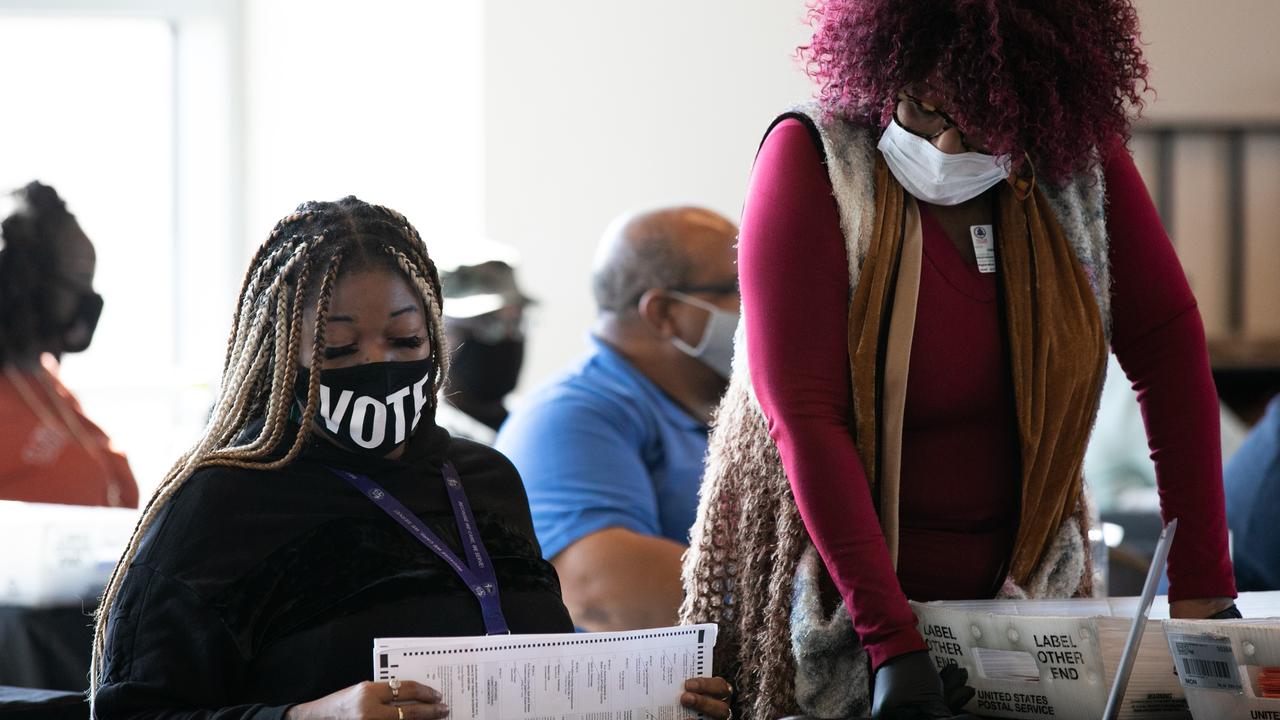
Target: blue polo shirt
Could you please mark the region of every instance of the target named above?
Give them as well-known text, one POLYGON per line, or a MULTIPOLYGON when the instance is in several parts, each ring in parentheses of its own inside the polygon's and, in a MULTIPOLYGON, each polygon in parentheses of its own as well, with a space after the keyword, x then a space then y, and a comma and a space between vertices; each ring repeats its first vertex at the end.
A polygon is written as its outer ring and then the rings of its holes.
POLYGON ((544 557, 551 558, 578 539, 603 529, 618 527, 687 544, 695 516, 707 442, 708 426, 693 418, 607 344, 592 337, 593 350, 570 371, 536 393, 506 420, 494 446, 514 463, 523 480, 544 557))
POLYGON ((1280 534, 1276 530, 1276 520, 1280 515, 1280 396, 1270 402, 1265 414, 1224 468, 1226 512, 1234 543, 1233 562, 1238 591, 1267 591, 1280 590, 1280 534))

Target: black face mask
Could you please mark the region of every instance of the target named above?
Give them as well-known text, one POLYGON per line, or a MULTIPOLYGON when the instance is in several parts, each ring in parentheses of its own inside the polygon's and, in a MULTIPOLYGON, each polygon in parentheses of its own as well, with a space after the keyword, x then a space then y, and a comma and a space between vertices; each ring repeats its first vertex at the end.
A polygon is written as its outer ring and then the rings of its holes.
MULTIPOLYGON (((384 456, 406 441, 416 428, 424 411, 433 407, 431 380, 432 359, 428 358, 419 361, 370 363, 347 368, 329 369, 321 371, 318 406, 313 421, 315 428, 352 452, 384 456)), ((295 400, 300 410, 305 408, 309 377, 308 368, 300 368, 295 387, 295 400)))
POLYGON ((62 342, 62 351, 72 353, 84 351, 89 347, 101 315, 103 307, 103 298, 97 293, 90 291, 80 293, 75 311, 62 327, 59 332, 62 342))
POLYGON ((470 400, 478 402, 499 402, 516 387, 523 362, 524 340, 507 340, 491 344, 478 342, 474 340, 465 340, 453 351, 449 377, 449 389, 463 394, 470 400))

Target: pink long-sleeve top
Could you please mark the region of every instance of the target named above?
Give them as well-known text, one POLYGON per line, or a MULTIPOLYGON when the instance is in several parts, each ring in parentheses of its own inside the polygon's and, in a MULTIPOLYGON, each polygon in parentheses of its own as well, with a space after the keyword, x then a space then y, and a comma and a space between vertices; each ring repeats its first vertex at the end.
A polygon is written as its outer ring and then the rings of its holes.
MULTIPOLYGON (((889 557, 853 437, 847 340, 848 263, 829 176, 810 131, 795 118, 776 124, 762 145, 754 167, 741 226, 739 264, 751 378, 779 451, 804 523, 852 617, 855 630, 876 667, 898 654, 926 648, 907 601, 993 597, 1007 573, 1018 521, 1021 474, 1011 372, 999 308, 996 274, 984 274, 962 257, 935 219, 922 212, 924 251, 905 410, 900 508, 900 554, 896 573, 889 557)), ((1235 596, 1224 515, 1218 407, 1197 304, 1144 185, 1124 144, 1117 141, 1104 155, 1112 286, 1113 351, 1136 389, 1146 423, 1164 517, 1181 521, 1169 561, 1170 599, 1235 596)))

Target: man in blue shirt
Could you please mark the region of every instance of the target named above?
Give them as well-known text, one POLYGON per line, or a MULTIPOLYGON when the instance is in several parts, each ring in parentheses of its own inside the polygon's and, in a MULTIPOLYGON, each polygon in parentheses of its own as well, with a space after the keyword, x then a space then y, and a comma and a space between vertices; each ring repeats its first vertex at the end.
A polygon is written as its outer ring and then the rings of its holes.
POLYGON ((577 625, 587 630, 619 630, 674 624, 682 595, 680 568, 697 505, 710 416, 726 386, 738 309, 735 225, 717 214, 698 208, 670 208, 624 216, 613 222, 603 237, 592 278, 598 311, 590 353, 559 379, 535 393, 502 427, 495 447, 511 459, 524 479, 541 548, 560 574, 564 599, 577 625))
POLYGON ((1233 538, 1233 562, 1239 591, 1280 591, 1280 533, 1276 530, 1277 518, 1280 514, 1280 396, 1270 402, 1265 414, 1227 464, 1224 473, 1227 519, 1233 538))

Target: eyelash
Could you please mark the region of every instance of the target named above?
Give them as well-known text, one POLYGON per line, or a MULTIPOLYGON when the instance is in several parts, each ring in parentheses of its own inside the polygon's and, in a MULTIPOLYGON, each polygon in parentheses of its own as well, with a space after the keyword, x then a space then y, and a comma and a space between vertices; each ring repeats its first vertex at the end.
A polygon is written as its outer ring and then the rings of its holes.
MULTIPOLYGON (((325 359, 335 359, 355 353, 357 349, 355 344, 326 348, 325 353, 325 359)), ((415 349, 421 347, 425 344, 426 340, 423 336, 408 336, 410 337, 395 338, 393 341, 396 346, 409 349, 415 349)))

